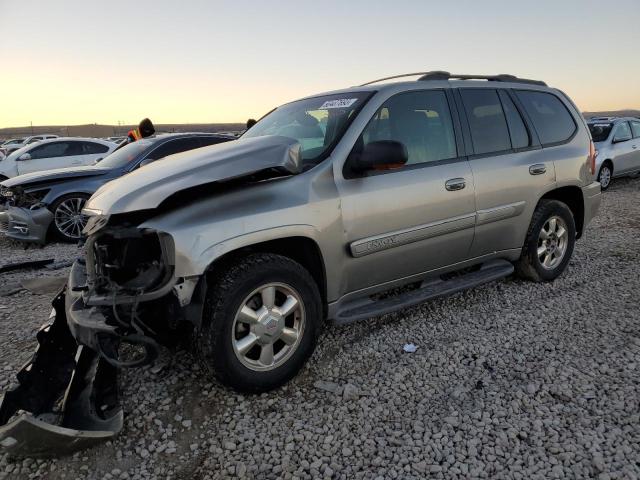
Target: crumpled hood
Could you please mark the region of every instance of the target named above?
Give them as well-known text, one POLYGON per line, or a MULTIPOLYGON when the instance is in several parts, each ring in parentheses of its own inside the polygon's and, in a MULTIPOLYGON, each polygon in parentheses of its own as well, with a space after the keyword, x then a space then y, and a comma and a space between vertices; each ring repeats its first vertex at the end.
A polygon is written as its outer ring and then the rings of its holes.
POLYGON ((4 181, 2 185, 6 187, 15 187, 13 186, 28 187, 37 184, 47 183, 65 179, 87 177, 102 175, 108 173, 111 169, 95 166, 83 166, 79 167, 72 167, 49 170, 20 175, 4 181))
POLYGON ((180 153, 152 163, 101 187, 85 205, 86 209, 108 215, 156 208, 166 199, 176 193, 189 188, 250 175, 265 170, 274 169, 274 176, 285 174, 296 174, 301 172, 300 144, 292 138, 277 136, 265 136, 232 141, 180 153))

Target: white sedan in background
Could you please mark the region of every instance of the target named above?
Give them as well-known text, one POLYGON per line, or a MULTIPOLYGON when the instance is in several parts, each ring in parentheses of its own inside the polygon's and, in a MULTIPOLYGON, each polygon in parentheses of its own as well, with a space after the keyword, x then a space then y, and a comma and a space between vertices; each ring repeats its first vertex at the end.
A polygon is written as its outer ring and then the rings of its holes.
POLYGON ((117 148, 117 144, 103 140, 73 137, 63 137, 40 141, 23 147, 13 152, 0 162, 0 181, 19 175, 46 170, 87 165, 92 165, 108 155, 117 148))

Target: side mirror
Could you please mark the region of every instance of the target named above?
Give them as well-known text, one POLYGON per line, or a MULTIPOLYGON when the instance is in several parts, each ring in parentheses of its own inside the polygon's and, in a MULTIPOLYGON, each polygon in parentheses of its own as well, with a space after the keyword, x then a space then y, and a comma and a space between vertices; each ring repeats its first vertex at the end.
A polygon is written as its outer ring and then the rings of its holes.
POLYGON ((23 153, 18 159, 18 160, 23 161, 31 160, 32 157, 31 156, 29 153, 23 153))
POLYGON ((359 173, 370 170, 390 170, 400 168, 405 165, 408 160, 408 155, 407 150, 404 144, 400 142, 391 140, 383 140, 365 144, 360 154, 354 154, 350 166, 353 171, 359 173))

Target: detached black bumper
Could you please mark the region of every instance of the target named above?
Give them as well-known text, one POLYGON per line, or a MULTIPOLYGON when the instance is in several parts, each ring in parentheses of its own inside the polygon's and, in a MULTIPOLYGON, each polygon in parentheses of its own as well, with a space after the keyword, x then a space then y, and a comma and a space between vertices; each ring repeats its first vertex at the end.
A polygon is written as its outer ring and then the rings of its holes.
POLYGON ((17 375, 18 386, 4 394, 0 403, 0 449, 18 456, 46 457, 67 454, 94 445, 117 435, 123 427, 123 413, 119 399, 117 369, 104 360, 91 348, 77 344, 68 327, 64 308, 65 296, 64 291, 53 300, 54 309, 49 320, 37 334, 38 347, 33 357, 17 375))

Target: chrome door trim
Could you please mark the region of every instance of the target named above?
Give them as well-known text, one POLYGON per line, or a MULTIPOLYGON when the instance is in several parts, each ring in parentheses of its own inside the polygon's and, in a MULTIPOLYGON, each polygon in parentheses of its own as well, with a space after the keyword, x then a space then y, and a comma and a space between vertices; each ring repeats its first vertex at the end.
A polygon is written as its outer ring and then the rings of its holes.
POLYGON ((526 204, 525 200, 511 204, 503 205, 488 209, 478 210, 477 215, 477 225, 482 225, 506 219, 518 216, 523 213, 526 204))
POLYGON ((355 241, 350 244, 350 251, 353 257, 357 258, 381 251, 442 235, 459 231, 474 227, 476 220, 476 213, 471 213, 421 225, 388 233, 370 237, 355 241))

